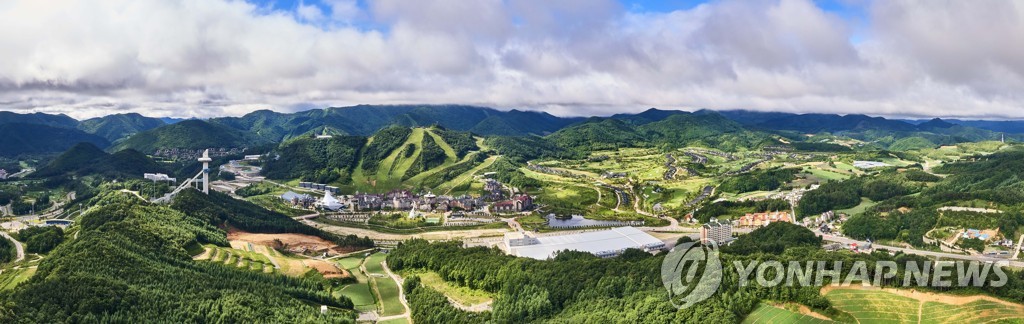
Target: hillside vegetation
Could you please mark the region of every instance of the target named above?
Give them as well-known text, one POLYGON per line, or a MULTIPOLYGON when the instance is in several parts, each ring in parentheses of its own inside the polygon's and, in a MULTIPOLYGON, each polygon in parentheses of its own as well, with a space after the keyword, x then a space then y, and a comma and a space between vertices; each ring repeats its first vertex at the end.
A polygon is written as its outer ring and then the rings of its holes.
POLYGON ((341 309, 352 309, 352 302, 346 298, 332 296, 327 290, 329 284, 321 279, 300 279, 254 272, 214 263, 193 261, 188 250, 202 242, 226 246, 225 234, 204 216, 176 210, 169 207, 151 205, 129 194, 109 193, 98 199, 97 205, 80 219, 81 228, 76 238, 62 244, 40 262, 36 275, 13 290, 0 294, 0 298, 7 301, 0 309, 0 322, 11 323, 132 322, 220 322, 226 320, 244 322, 309 322, 315 320, 333 322, 354 322, 354 315, 341 309), (318 305, 327 305, 337 309, 325 315, 319 314, 318 305))
POLYGON ((133 149, 147 154, 152 153, 162 148, 173 148, 194 150, 212 148, 244 148, 260 142, 245 132, 218 124, 197 120, 187 120, 181 122, 149 130, 132 136, 117 144, 112 150, 133 149))

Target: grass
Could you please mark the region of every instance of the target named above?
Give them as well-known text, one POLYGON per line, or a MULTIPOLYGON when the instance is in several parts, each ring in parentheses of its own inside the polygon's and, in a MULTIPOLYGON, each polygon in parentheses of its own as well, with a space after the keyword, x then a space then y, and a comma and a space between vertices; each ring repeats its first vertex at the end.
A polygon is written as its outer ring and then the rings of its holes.
MULTIPOLYGON (((1003 320, 1019 320, 1024 319, 1024 306, 1006 304, 994 301, 980 299, 959 305, 933 301, 924 301, 884 291, 874 290, 848 289, 837 289, 829 292, 825 295, 832 303, 833 307, 852 316, 860 323, 978 323, 1003 320)), ((949 295, 954 298, 960 297, 949 295)))
POLYGON ((837 213, 844 213, 853 216, 863 214, 865 210, 878 204, 878 202, 874 202, 869 199, 865 198, 861 198, 861 203, 851 208, 847 209, 840 210, 836 210, 837 213))
POLYGON ((409 323, 409 321, 405 318, 398 318, 389 320, 383 321, 376 322, 379 324, 400 324, 409 323))
POLYGON ((442 184, 438 187, 438 191, 450 194, 454 189, 464 185, 466 183, 472 181, 474 175, 492 165, 498 158, 498 156, 490 156, 479 165, 447 182, 442 184))
POLYGON ((381 316, 399 315, 406 312, 399 299, 399 291, 398 284, 384 271, 382 263, 386 258, 386 254, 380 253, 375 253, 367 258, 364 266, 368 274, 374 290, 378 293, 380 304, 380 312, 381 316))
POLYGON ((346 285, 337 290, 336 293, 349 298, 353 302, 354 308, 358 311, 365 312, 377 310, 376 298, 370 286, 369 279, 359 268, 363 261, 362 257, 348 257, 336 260, 338 266, 350 272, 356 280, 356 283, 346 285))
POLYGON ((806 315, 784 309, 764 304, 762 304, 757 308, 741 322, 745 324, 766 323, 828 323, 833 322, 806 315))
POLYGON ((32 277, 36 272, 38 268, 32 267, 28 268, 24 267, 23 268, 15 269, 11 268, 3 270, 3 272, 0 276, 0 291, 4 291, 12 289, 22 282, 26 281, 32 277))
POLYGON ((420 277, 422 285, 429 287, 439 292, 463 305, 469 306, 482 304, 493 300, 493 294, 485 291, 452 284, 445 281, 435 272, 422 270, 416 270, 402 272, 402 276, 406 277, 414 275, 420 277))

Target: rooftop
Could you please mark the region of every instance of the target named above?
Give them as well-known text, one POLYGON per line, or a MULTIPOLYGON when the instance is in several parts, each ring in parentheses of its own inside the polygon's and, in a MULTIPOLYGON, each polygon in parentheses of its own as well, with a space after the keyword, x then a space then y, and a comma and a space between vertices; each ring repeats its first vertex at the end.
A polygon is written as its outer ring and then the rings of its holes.
POLYGON ((627 248, 636 248, 640 249, 663 246, 662 241, 634 227, 621 227, 602 231, 565 235, 537 237, 538 244, 513 247, 509 248, 509 253, 516 256, 533 258, 543 260, 553 257, 558 251, 571 250, 590 253, 600 256, 613 255, 627 248))

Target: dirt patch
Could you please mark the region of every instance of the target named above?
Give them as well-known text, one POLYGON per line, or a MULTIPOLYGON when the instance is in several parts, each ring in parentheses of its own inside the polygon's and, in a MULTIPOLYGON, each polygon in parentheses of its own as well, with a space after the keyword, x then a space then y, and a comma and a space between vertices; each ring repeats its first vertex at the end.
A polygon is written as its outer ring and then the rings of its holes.
POLYGON ((331 263, 325 261, 319 260, 306 260, 301 262, 306 266, 315 269, 325 277, 329 279, 334 278, 343 278, 351 276, 347 271, 339 268, 335 265, 331 263))
POLYGON ((267 234, 261 233, 251 233, 242 231, 235 229, 229 229, 227 237, 229 241, 242 241, 284 250, 292 253, 301 254, 311 254, 332 256, 354 251, 354 249, 349 247, 340 247, 332 242, 319 237, 304 234, 286 233, 267 234))

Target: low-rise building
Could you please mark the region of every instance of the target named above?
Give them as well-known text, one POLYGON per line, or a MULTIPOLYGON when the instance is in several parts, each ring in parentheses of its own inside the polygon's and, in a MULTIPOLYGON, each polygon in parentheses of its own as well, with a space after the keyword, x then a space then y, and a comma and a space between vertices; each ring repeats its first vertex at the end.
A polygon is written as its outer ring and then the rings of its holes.
POLYGON ((166 174, 158 173, 144 173, 144 178, 155 182, 164 181, 172 182, 176 182, 176 178, 170 177, 166 174))
POLYGON ((617 256, 627 249, 637 249, 648 252, 653 252, 665 249, 664 242, 634 227, 620 227, 607 230, 564 235, 542 236, 533 237, 523 232, 506 234, 505 243, 505 251, 511 255, 542 260, 553 258, 563 251, 576 251, 589 253, 601 257, 612 257, 617 256))
POLYGON ((737 222, 737 226, 750 226, 757 227, 766 226, 774 222, 791 222, 791 218, 788 212, 782 211, 783 212, 775 211, 776 212, 754 213, 749 213, 739 218, 737 222))

